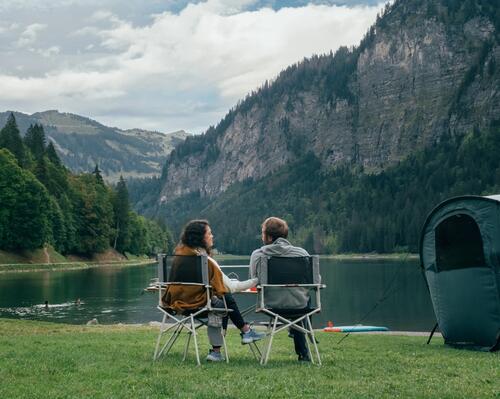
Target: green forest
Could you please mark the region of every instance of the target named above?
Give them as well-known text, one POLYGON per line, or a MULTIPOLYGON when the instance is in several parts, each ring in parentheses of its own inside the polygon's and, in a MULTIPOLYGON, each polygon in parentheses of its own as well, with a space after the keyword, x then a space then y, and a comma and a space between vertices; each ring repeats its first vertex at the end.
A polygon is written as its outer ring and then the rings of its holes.
MULTIPOLYGON (((163 169, 162 177, 130 182, 129 187, 133 208, 142 214, 167 220, 171 228, 178 234, 185 222, 192 218, 207 218, 212 224, 218 249, 227 253, 247 254, 260 245, 260 223, 269 215, 284 217, 290 224, 293 242, 315 253, 417 252, 420 230, 427 214, 441 201, 449 197, 468 194, 483 195, 500 193, 500 142, 499 121, 484 121, 483 127, 473 129, 467 134, 453 132, 449 125, 443 127, 436 142, 426 148, 414 149, 409 156, 392 165, 379 165, 378 170, 364 170, 355 152, 352 163, 338 164, 329 170, 307 148, 315 132, 305 129, 291 130, 287 116, 278 121, 277 131, 286 137, 287 150, 295 156, 294 161, 260 180, 248 180, 231 185, 228 190, 215 198, 202 197, 198 191, 159 206, 158 201, 171 167, 184 163, 188 159, 197 158, 202 168, 218 162, 225 155, 220 153, 222 138, 237 117, 262 109, 259 124, 274 126, 271 110, 284 101, 285 110, 291 113, 300 101, 291 101, 303 93, 320 92, 320 105, 327 111, 339 98, 354 107, 353 125, 357 124, 356 115, 359 99, 354 84, 359 56, 374 43, 376 32, 397 35, 404 23, 420 24, 424 20, 444 24, 450 35, 473 18, 486 18, 494 24, 496 34, 478 46, 478 57, 470 66, 444 110, 448 119, 465 117, 471 110, 464 97, 471 86, 479 84, 475 79, 481 75, 495 84, 497 67, 493 56, 486 62, 499 39, 500 15, 496 0, 424 0, 397 0, 385 8, 356 48, 341 47, 334 53, 310 57, 283 70, 275 80, 268 82, 241 101, 214 127, 209 127, 204 134, 190 137, 174 149, 163 169)), ((423 134, 418 130, 404 134, 423 134)))
POLYGON ((127 185, 122 177, 114 188, 106 184, 97 165, 92 173, 72 174, 61 162, 51 141, 47 144, 43 126, 37 124, 31 125, 22 138, 13 114, 11 114, 6 124, 0 131, 0 249, 13 252, 18 252, 40 248, 48 244, 61 254, 75 254, 87 256, 105 251, 111 247, 122 253, 128 253, 136 255, 150 254, 167 250, 167 242, 171 242, 170 234, 166 227, 147 219, 131 210, 127 185))
POLYGON ((485 131, 474 130, 464 137, 444 136, 434 145, 416 152, 379 173, 367 173, 357 164, 345 164, 332 170, 322 170, 319 160, 311 153, 305 155, 296 162, 259 181, 250 180, 232 185, 227 191, 215 199, 201 198, 197 192, 158 208, 152 200, 159 192, 161 179, 148 180, 149 190, 144 190, 144 182, 132 184, 131 197, 138 210, 167 220, 176 233, 188 219, 206 217, 212 224, 217 248, 227 253, 246 254, 260 246, 260 224, 264 218, 273 215, 283 217, 290 223, 292 241, 314 253, 359 253, 376 252, 381 253, 417 251, 420 231, 426 216, 438 203, 447 198, 460 195, 490 195, 500 193, 500 124, 497 120, 485 131), (148 192, 148 196, 141 196, 137 189, 148 192))

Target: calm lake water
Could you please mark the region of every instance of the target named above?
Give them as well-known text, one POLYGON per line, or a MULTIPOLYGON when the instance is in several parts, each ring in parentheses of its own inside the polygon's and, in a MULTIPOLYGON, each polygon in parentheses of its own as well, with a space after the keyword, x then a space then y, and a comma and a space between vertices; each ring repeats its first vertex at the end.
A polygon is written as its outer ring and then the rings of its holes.
MULTIPOLYGON (((78 324, 83 324, 94 317, 102 324, 125 323, 142 323, 161 320, 160 312, 156 309, 158 294, 142 292, 156 274, 156 265, 132 267, 103 267, 80 270, 0 274, 0 317, 39 320, 78 324), (44 304, 45 300, 50 304, 47 308, 44 304)), ((416 260, 406 261, 342 260, 320 259, 323 282, 328 286, 321 293, 323 311, 313 321, 316 327, 323 327, 330 319, 336 325, 347 325, 358 324, 387 326, 390 330, 411 331, 429 331, 436 322, 427 289, 416 260)), ((222 262, 226 274, 234 272, 242 279, 246 278, 248 269, 234 264, 244 265, 245 259, 222 262)), ((255 299, 248 295, 238 295, 237 299, 242 309, 254 303, 255 299)), ((248 319, 255 319, 251 314, 248 319)))

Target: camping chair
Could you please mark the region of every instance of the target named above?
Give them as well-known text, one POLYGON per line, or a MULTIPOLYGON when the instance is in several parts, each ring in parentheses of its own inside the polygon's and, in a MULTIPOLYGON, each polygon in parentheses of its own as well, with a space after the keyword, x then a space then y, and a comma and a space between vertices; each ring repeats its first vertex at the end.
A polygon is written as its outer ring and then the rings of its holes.
MULTIPOLYGON (((321 365, 321 360, 311 321, 311 315, 321 312, 320 289, 326 287, 321 284, 319 270, 319 256, 293 257, 269 257, 263 256, 258 273, 260 282, 256 312, 262 312, 271 318, 268 324, 268 341, 263 351, 260 363, 264 365, 267 363, 271 350, 274 335, 281 331, 291 328, 305 333, 314 347, 318 365, 321 365), (287 290, 305 290, 310 293, 315 292, 310 298, 308 305, 304 308, 297 309, 278 306, 270 307, 268 303, 269 294, 271 294, 270 287, 272 290, 273 300, 279 297, 280 291, 285 295, 287 290)), ((314 364, 309 342, 306 339, 309 356, 314 364)))
MULTIPOLYGON (((186 359, 191 339, 193 338, 197 364, 201 365, 200 360, 197 335, 197 330, 201 327, 207 325, 207 318, 209 313, 223 315, 230 311, 224 302, 224 308, 214 308, 211 304, 211 288, 208 275, 208 259, 206 255, 194 256, 185 256, 181 255, 167 256, 160 254, 158 258, 158 281, 159 303, 157 307, 163 314, 163 319, 160 328, 153 359, 157 360, 163 353, 168 354, 183 330, 187 330, 188 335, 184 350, 183 361, 186 359), (172 286, 199 286, 204 288, 206 295, 206 303, 201 307, 196 307, 179 312, 171 308, 162 306, 162 296, 166 289, 172 286), (163 334, 171 331, 170 335, 160 350, 160 344, 163 334)), ((225 338, 222 336, 226 362, 229 362, 225 338)))

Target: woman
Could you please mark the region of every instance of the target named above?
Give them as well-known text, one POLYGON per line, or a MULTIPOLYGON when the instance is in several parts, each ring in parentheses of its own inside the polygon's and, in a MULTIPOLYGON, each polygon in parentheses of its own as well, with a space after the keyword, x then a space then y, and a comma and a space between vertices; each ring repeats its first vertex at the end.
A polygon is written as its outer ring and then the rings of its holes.
MULTIPOLYGON (((231 320, 241 332, 242 344, 248 344, 263 338, 266 334, 256 332, 250 328, 249 324, 244 321, 231 293, 242 291, 255 286, 258 280, 254 279, 243 281, 232 280, 225 275, 215 260, 210 257, 213 244, 213 236, 207 220, 192 220, 184 227, 180 241, 175 250, 175 255, 208 255, 208 266, 209 282, 212 288, 212 306, 217 307, 223 307, 222 297, 226 300, 227 307, 233 311, 228 313, 231 320)), ((164 295, 163 300, 172 308, 178 310, 190 309, 194 306, 203 306, 205 301, 205 293, 202 287, 171 286, 164 295)), ((209 341, 212 347, 206 359, 210 361, 220 361, 225 360, 220 351, 222 344, 222 334, 221 327, 215 327, 209 325, 207 329, 209 341)))

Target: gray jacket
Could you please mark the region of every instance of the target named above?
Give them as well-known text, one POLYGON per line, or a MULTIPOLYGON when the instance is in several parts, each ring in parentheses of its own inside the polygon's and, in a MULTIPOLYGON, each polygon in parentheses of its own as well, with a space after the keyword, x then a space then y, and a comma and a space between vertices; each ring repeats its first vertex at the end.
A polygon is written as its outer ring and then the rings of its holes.
MULTIPOLYGON (((267 256, 296 257, 309 256, 308 252, 303 248, 292 246, 289 241, 283 238, 279 238, 271 244, 263 246, 252 253, 250 261, 249 274, 249 278, 259 278, 258 274, 260 267, 262 257, 267 256)), ((308 289, 304 288, 267 288, 265 293, 266 305, 271 308, 276 308, 299 309, 304 308, 308 305, 309 297, 308 289)))

